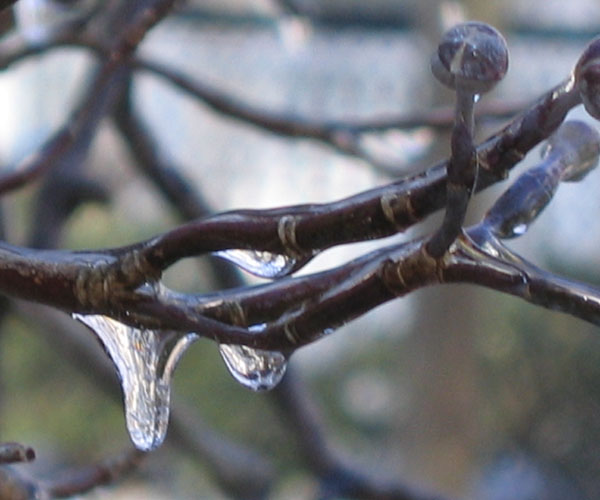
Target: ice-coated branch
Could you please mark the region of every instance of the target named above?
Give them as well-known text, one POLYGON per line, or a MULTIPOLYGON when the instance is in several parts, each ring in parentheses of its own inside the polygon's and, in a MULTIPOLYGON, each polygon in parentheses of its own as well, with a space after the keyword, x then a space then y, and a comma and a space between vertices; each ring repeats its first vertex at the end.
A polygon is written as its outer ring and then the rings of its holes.
MULTIPOLYGON (((376 498, 382 494, 386 498, 407 498, 411 500, 419 500, 431 497, 410 488, 398 481, 388 484, 372 478, 357 468, 350 466, 337 450, 331 448, 324 425, 314 404, 297 373, 287 370, 286 376, 270 394, 274 402, 282 413, 282 421, 291 429, 303 458, 304 466, 318 477, 322 483, 335 496, 345 493, 358 499, 361 493, 368 498, 376 498)), ((197 416, 179 404, 173 408, 170 427, 171 442, 175 442, 184 448, 191 446, 191 451, 207 460, 207 465, 220 485, 228 492, 238 491, 246 499, 254 495, 250 488, 260 495, 272 480, 272 470, 262 457, 253 456, 245 450, 235 447, 221 436, 215 436, 209 429, 205 429, 197 416)), ((144 126, 131 105, 130 94, 126 92, 120 106, 116 107, 115 119, 144 173, 152 180, 163 195, 180 213, 185 218, 195 218, 209 211, 197 190, 181 179, 177 168, 161 160, 161 156, 157 151, 151 134, 144 126)), ((219 282, 227 284, 234 281, 224 275, 223 270, 219 269, 219 282)), ((244 283, 237 277, 235 281, 238 286, 244 283)), ((213 261, 213 267, 220 261, 213 261)))
MULTIPOLYGON (((152 280, 158 277, 144 272, 144 262, 136 251, 117 249, 101 254, 79 252, 66 259, 64 252, 40 252, 13 249, 12 254, 6 250, 5 266, 13 258, 13 264, 0 272, 12 272, 13 280, 22 280, 13 290, 27 290, 23 283, 33 281, 19 272, 25 264, 31 266, 34 254, 40 263, 40 271, 33 277, 45 286, 53 282, 52 290, 60 290, 53 305, 67 309, 113 315, 122 320, 180 331, 194 331, 223 343, 248 345, 252 347, 289 352, 320 337, 323 333, 387 301, 429 284, 460 280, 482 284, 516 294, 524 282, 523 274, 514 264, 470 245, 466 237, 441 260, 433 259, 425 250, 426 238, 380 249, 340 267, 310 276, 283 280, 263 286, 197 297, 144 287, 135 288, 141 278, 152 280), (249 332, 244 326, 264 322, 268 323, 262 331, 249 332), (69 295, 72 303, 58 303, 69 295), (69 287, 76 283, 74 294, 69 287)), ((487 224, 491 227, 504 227, 498 220, 503 216, 511 221, 519 220, 512 209, 517 206, 532 219, 539 211, 532 211, 527 201, 536 193, 543 197, 550 195, 547 187, 535 176, 527 175, 528 182, 522 181, 511 191, 513 199, 504 213, 497 208, 491 210, 487 224), (514 199, 525 200, 521 205, 515 204, 514 199)), ((560 175, 564 180, 579 178, 583 174, 574 165, 575 160, 590 165, 589 157, 575 156, 572 148, 561 148, 565 141, 558 139, 551 143, 548 155, 552 158, 568 158, 557 163, 568 166, 560 175)), ((569 313, 594 322, 589 309, 594 303, 588 300, 584 309, 578 309, 576 304, 569 313)), ((595 150, 582 140, 574 145, 587 151, 595 150)), ((535 299, 543 305, 552 306, 548 299, 535 299)), ((552 179, 556 177, 556 169, 547 167, 552 179)), ((573 126, 569 125, 562 132, 572 134, 573 126)), ((35 300, 34 288, 26 298, 35 300)), ((537 286, 540 279, 529 280, 537 286)), ((552 161, 547 161, 546 166, 556 164, 552 161)))
MULTIPOLYGON (((570 122, 564 125, 550 142, 542 164, 525 173, 499 200, 481 224, 467 230, 467 235, 450 248, 447 256, 440 260, 432 259, 425 250, 426 238, 380 249, 337 268, 313 275, 283 280, 253 288, 221 292, 213 295, 194 297, 163 291, 157 301, 139 304, 139 310, 147 314, 166 317, 171 315, 173 321, 185 323, 191 328, 194 313, 232 324, 239 324, 240 314, 246 324, 266 323, 266 329, 251 334, 251 346, 266 349, 290 350, 319 338, 325 332, 371 309, 377 305, 429 284, 459 281, 481 284, 512 293, 522 293, 524 279, 533 284, 528 293, 535 302, 547 307, 564 309, 557 296, 542 297, 534 292, 544 286, 540 276, 531 274, 531 268, 522 270, 514 258, 504 259, 501 254, 486 251, 486 245, 472 243, 482 239, 481 233, 518 236, 535 219, 551 197, 559 180, 571 181, 580 179, 596 163, 598 151, 598 136, 586 124, 570 122)), ((576 299, 569 312, 588 321, 596 322, 594 301, 581 302, 576 299)), ((242 339, 232 330, 222 338, 216 329, 211 334, 222 342, 239 343, 242 339)), ((587 296, 592 295, 591 287, 584 287, 587 296)))
MULTIPOLYGON (((296 335, 287 321, 293 318, 294 327, 311 330, 313 335, 329 327, 321 315, 328 314, 325 301, 310 311, 294 311, 264 332, 249 335, 245 328, 223 324, 221 316, 215 320, 198 314, 189 304, 190 300, 167 294, 168 300, 156 301, 147 290, 137 290, 145 283, 156 282, 165 269, 180 259, 205 253, 239 249, 254 251, 253 259, 260 260, 265 254, 281 256, 292 264, 283 267, 285 272, 293 272, 318 252, 335 245, 386 236, 405 229, 445 205, 445 162, 421 174, 332 203, 301 206, 259 211, 234 211, 191 222, 150 240, 129 247, 95 252, 39 251, 1 245, 0 289, 10 295, 41 302, 74 312, 107 314, 141 324, 167 326, 176 330, 193 329, 220 341, 286 349, 296 348, 296 335), (190 306, 195 316, 189 316, 190 306)), ((580 102, 591 86, 581 84, 595 69, 595 59, 588 56, 599 43, 597 39, 588 48, 574 75, 549 92, 530 108, 477 148, 479 171, 477 188, 481 189, 500 179, 531 149, 558 127, 569 109, 580 102)), ((437 261, 420 250, 422 243, 412 243, 380 251, 341 268, 318 276, 307 286, 300 286, 301 278, 287 293, 304 297, 313 291, 349 283, 354 275, 368 277, 361 287, 374 286, 375 294, 369 304, 363 303, 354 314, 361 314, 370 307, 397 294, 397 290, 390 291, 390 259, 410 262, 411 282, 423 285, 436 281, 437 261), (387 277, 382 281, 378 273, 387 277)), ((133 44, 144 32, 140 29, 137 36, 117 44, 120 53, 134 48, 133 44)), ((286 282, 275 285, 284 288, 291 286, 286 282)), ((271 310, 282 312, 280 308, 269 305, 271 310)), ((338 316, 350 319, 340 311, 338 316)), ((262 297, 269 296, 267 287, 262 297)))
MULTIPOLYGON (((337 245, 387 236, 405 230, 444 206, 446 202, 446 170, 449 162, 443 162, 420 174, 331 203, 306 205, 259 211, 248 210, 231 212, 192 222, 143 245, 142 251, 152 265, 164 269, 177 259, 202 253, 231 249, 250 249, 284 255, 303 264, 319 251, 337 245)), ((582 97, 590 93, 578 83, 583 77, 572 75, 548 92, 500 131, 489 138, 476 148, 478 169, 476 192, 505 178, 510 170, 535 146, 549 137, 563 121, 568 111, 582 102, 582 97)), ((600 46, 600 40, 595 40, 589 47, 600 46)), ((587 71, 591 71, 595 66, 588 62, 587 71)), ((292 265, 288 270, 292 271, 298 268, 292 265)))
POLYGON ((536 167, 529 169, 506 191, 499 198, 486 215, 483 223, 489 232, 499 238, 509 238, 523 234, 529 225, 551 200, 561 181, 572 182, 579 181, 588 174, 591 169, 595 168, 598 160, 600 141, 597 131, 584 123, 577 121, 570 121, 563 124, 559 129, 548 141, 542 152, 543 162, 536 167))
MULTIPOLYGON (((332 246, 383 237, 405 230, 445 206, 445 170, 447 161, 429 169, 423 173, 331 203, 305 205, 267 210, 241 210, 221 214, 189 223, 144 244, 143 253, 157 267, 165 268, 178 259, 203 253, 236 248, 258 250, 295 257, 311 258, 317 252, 332 246)), ((505 178, 509 171, 534 147, 549 136, 560 124, 570 109, 582 101, 570 80, 553 89, 503 129, 482 143, 476 150, 480 167, 477 191, 505 178)))
MULTIPOLYGON (((299 256, 301 261, 311 255, 305 252, 299 231, 305 219, 307 226, 313 221, 309 215, 303 220, 297 216, 302 213, 313 214, 315 206, 300 206, 290 213, 289 209, 252 212, 234 212, 190 223, 143 244, 100 252, 37 251, 1 245, 2 257, 0 268, 0 286, 5 293, 78 312, 107 314, 139 323, 182 331, 195 331, 222 342, 289 351, 320 336, 323 331, 359 315, 380 303, 424 285, 440 281, 440 263, 423 250, 424 240, 378 250, 347 265, 307 278, 279 282, 246 294, 262 308, 280 317, 264 331, 250 334, 244 328, 223 324, 232 322, 223 311, 226 307, 207 308, 206 304, 236 304, 237 300, 224 300, 222 296, 196 299, 166 292, 156 293, 140 287, 143 283, 156 281, 167 265, 187 256, 230 248, 243 247, 299 256), (295 311, 288 311, 289 305, 271 305, 270 294, 293 298, 296 303, 323 290, 328 290, 316 304, 305 303, 295 311), (369 292, 369 299, 352 305, 352 315, 339 306, 336 297, 355 293, 369 292), (48 296, 49 289, 55 292, 48 296)), ((368 221, 373 225, 377 218, 356 208, 346 200, 328 206, 354 217, 355 231, 368 221)), ((255 314, 251 310, 245 313, 249 322, 265 319, 265 313, 255 314)), ((372 191, 349 199, 372 198, 372 191)), ((517 127, 513 123, 505 130, 512 131, 517 127)))
POLYGON ((596 130, 581 122, 566 122, 549 141, 542 154, 544 159, 541 164, 525 172, 496 202, 479 225, 467 231, 469 236, 461 241, 460 257, 455 261, 455 266, 447 271, 446 277, 452 281, 464 281, 482 285, 517 296, 529 302, 553 310, 561 311, 595 324, 600 324, 600 288, 570 280, 540 269, 504 246, 500 240, 519 236, 525 233, 530 225, 549 202, 561 181, 572 182, 581 180, 597 165, 600 152, 600 136, 596 130), (514 268, 516 281, 497 279, 498 275, 506 271, 499 266, 490 265, 485 268, 478 265, 478 257, 483 252, 487 257, 514 268))

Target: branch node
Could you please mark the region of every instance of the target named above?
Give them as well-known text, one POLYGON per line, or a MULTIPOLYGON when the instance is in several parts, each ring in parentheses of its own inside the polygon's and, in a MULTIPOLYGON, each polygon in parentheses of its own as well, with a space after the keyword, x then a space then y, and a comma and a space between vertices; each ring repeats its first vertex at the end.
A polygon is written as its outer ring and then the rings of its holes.
POLYGON ((228 317, 230 323, 235 326, 247 326, 247 319, 245 311, 243 307, 239 301, 232 300, 234 301, 225 301, 223 304, 223 309, 228 317))
POLYGON ((426 244, 422 246, 409 254, 404 258, 400 260, 394 260, 390 259, 382 264, 380 274, 383 283, 390 292, 397 296, 401 296, 412 290, 415 286, 442 281, 440 271, 439 261, 431 256, 427 251, 426 244))
POLYGON ((296 237, 296 228, 299 217, 290 215, 286 215, 281 217, 278 223, 277 232, 278 236, 286 254, 292 258, 301 259, 305 257, 307 253, 298 245, 296 237))
POLYGON ((380 206, 384 216, 392 225, 396 230, 403 231, 408 226, 419 221, 419 217, 415 215, 414 208, 411 203, 411 192, 409 191, 400 195, 398 193, 390 192, 383 194, 380 198, 380 206), (407 223, 402 221, 398 221, 396 217, 396 213, 402 214, 406 217, 407 223))
POLYGON ((291 344, 296 345, 299 343, 300 337, 293 322, 286 322, 283 327, 284 333, 286 337, 290 342, 291 344))

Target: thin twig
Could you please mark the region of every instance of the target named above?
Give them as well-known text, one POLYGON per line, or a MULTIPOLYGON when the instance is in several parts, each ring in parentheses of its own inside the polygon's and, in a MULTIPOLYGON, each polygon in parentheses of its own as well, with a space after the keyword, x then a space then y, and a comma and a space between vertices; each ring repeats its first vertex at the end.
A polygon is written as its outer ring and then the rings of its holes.
POLYGON ((285 414, 286 419, 292 419, 288 424, 295 430, 293 434, 304 465, 322 480, 322 498, 332 498, 347 497, 359 499, 402 500, 442 500, 441 496, 429 494, 396 481, 383 481, 372 476, 352 464, 330 445, 325 427, 319 412, 306 389, 301 382, 297 373, 289 373, 272 392, 279 410, 285 414))
POLYGON ((138 468, 145 455, 144 453, 137 450, 133 449, 124 453, 120 456, 87 466, 82 466, 69 470, 61 472, 58 477, 46 482, 42 483, 42 489, 46 492, 53 498, 65 498, 86 493, 100 486, 117 482, 130 473, 138 468))

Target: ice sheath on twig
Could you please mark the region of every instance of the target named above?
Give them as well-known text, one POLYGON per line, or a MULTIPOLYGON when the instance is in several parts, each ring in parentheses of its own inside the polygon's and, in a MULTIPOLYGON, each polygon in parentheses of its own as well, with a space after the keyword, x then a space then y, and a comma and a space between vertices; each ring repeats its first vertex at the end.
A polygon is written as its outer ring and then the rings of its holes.
POLYGON ((469 200, 475 186, 478 170, 478 158, 473 142, 474 116, 474 106, 482 94, 491 90, 506 74, 508 67, 508 51, 505 40, 492 26, 479 22, 468 22, 454 27, 445 34, 432 58, 431 66, 432 72, 439 81, 456 92, 456 115, 451 137, 451 155, 447 168, 446 197, 446 211, 442 225, 427 244, 427 250, 432 257, 439 258, 445 253, 462 228, 469 200))

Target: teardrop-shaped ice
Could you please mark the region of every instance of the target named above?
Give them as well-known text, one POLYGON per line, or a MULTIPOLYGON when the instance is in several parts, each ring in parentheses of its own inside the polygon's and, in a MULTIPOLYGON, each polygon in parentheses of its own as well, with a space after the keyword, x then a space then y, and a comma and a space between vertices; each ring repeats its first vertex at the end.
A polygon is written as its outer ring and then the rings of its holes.
POLYGON ((177 332, 142 329, 135 328, 103 315, 89 315, 73 314, 73 318, 77 319, 94 331, 101 341, 116 367, 120 378, 124 399, 127 429, 134 444, 140 450, 147 451, 157 448, 165 438, 169 419, 170 385, 173 372, 182 354, 198 337, 195 333, 181 334, 177 332))
POLYGON ((263 251, 239 249, 231 249, 213 253, 215 255, 229 261, 248 272, 259 277, 271 279, 278 278, 285 276, 292 272, 296 264, 296 260, 285 255, 272 253, 267 251, 263 251))
POLYGON ((220 353, 229 371, 234 378, 245 387, 255 391, 269 390, 274 388, 281 380, 287 368, 287 359, 282 353, 275 351, 269 351, 257 349, 241 345, 225 344, 219 346, 220 353))

